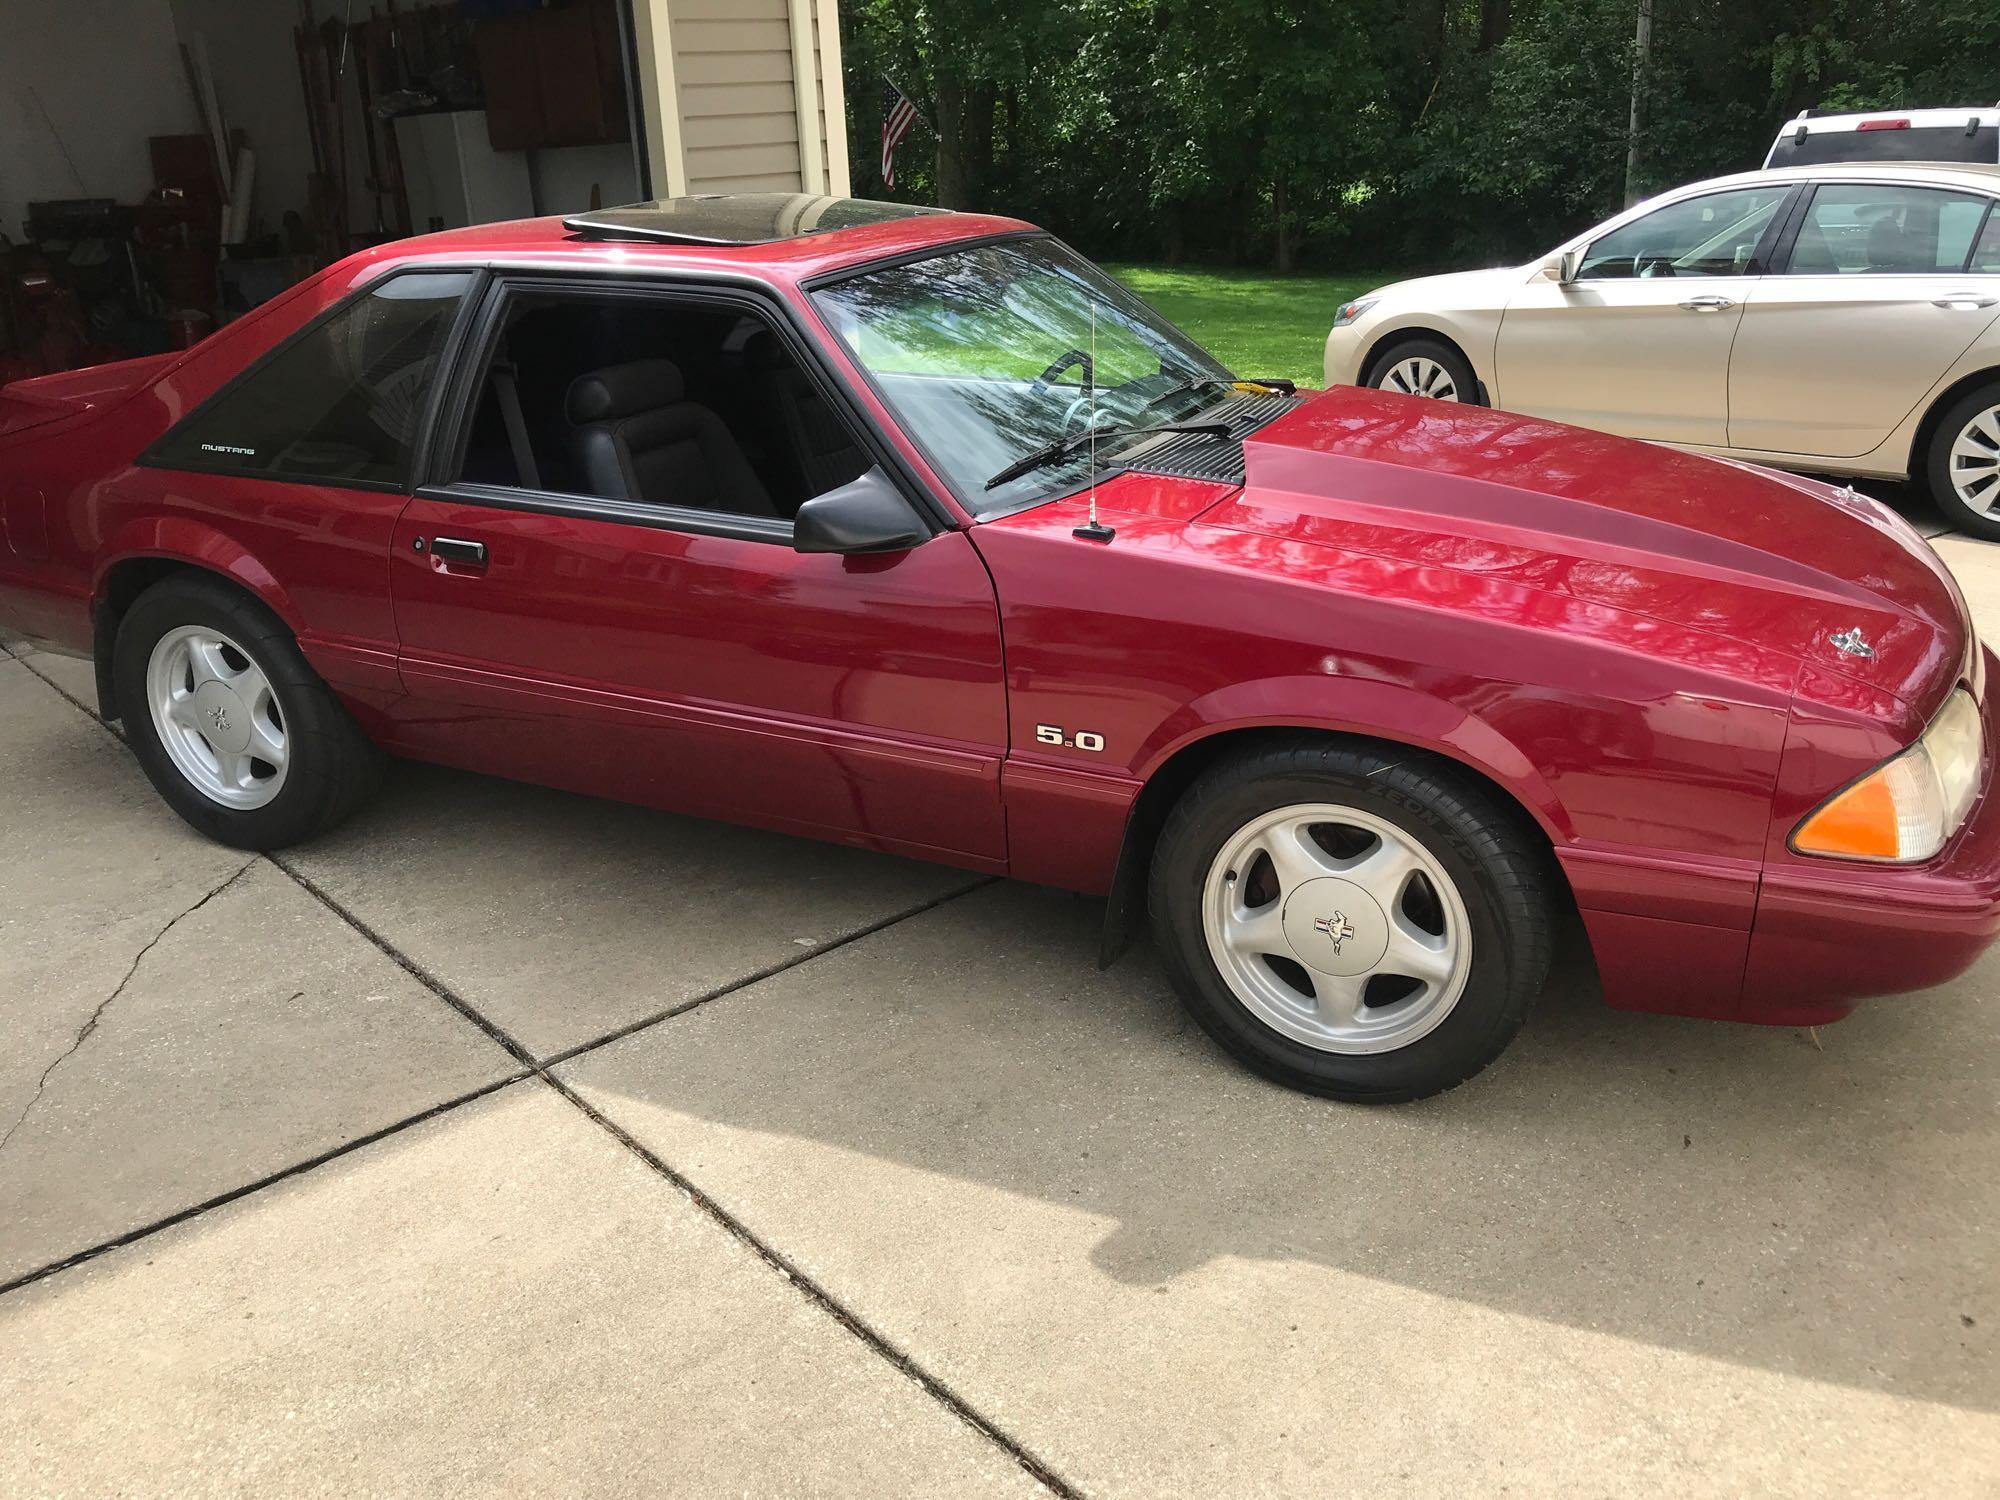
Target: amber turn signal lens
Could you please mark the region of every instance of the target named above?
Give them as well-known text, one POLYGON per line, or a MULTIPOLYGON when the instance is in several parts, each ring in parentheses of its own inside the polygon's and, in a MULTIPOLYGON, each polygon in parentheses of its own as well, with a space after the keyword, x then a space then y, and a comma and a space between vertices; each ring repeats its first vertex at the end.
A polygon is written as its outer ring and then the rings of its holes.
POLYGON ((1897 807, 1883 768, 1845 790, 1810 816, 1795 834, 1794 845, 1800 852, 1892 861, 1900 856, 1897 807))

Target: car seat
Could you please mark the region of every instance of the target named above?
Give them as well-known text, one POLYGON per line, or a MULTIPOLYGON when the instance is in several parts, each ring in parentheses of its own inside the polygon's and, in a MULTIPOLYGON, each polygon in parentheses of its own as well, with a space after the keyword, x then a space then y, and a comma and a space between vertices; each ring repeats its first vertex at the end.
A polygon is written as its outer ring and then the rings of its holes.
POLYGON ((567 390, 565 405, 575 461, 591 492, 602 497, 761 516, 776 516, 777 510, 726 424, 711 409, 686 399, 684 379, 678 366, 666 359, 643 359, 595 370, 575 378, 567 390))

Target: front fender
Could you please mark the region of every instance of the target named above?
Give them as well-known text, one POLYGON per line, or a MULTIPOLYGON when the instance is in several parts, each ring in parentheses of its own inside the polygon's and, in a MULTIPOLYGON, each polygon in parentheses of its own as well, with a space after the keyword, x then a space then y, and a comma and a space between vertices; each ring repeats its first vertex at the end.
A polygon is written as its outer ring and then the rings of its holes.
POLYGON ((1236 683, 1196 698, 1165 720, 1142 748, 1134 769, 1146 791, 1130 806, 1111 879, 1098 963, 1106 968, 1124 951, 1144 921, 1144 874, 1154 834, 1172 796, 1156 795, 1162 786, 1177 790, 1183 778, 1168 773, 1175 757, 1245 731, 1280 730, 1337 733, 1426 751, 1477 773, 1509 794, 1557 846, 1572 839, 1571 819, 1544 776, 1514 742, 1477 716, 1420 690, 1384 682, 1339 677, 1293 675, 1236 683))
POLYGON ((1574 836, 1570 817, 1546 779, 1523 751, 1491 725, 1462 708, 1412 687, 1380 681, 1331 676, 1294 675, 1234 683, 1193 700, 1162 722, 1141 751, 1137 766, 1141 781, 1150 781, 1176 754, 1215 736, 1242 730, 1272 728, 1318 730, 1408 745, 1459 763, 1499 786, 1521 805, 1554 843, 1566 843, 1574 836))
POLYGON ((1502 308, 1470 310, 1411 307, 1390 310, 1360 323, 1347 357, 1352 367, 1351 383, 1359 384, 1365 371, 1385 345, 1406 338, 1427 337, 1453 344, 1466 358, 1484 392, 1494 388, 1497 344, 1502 308))

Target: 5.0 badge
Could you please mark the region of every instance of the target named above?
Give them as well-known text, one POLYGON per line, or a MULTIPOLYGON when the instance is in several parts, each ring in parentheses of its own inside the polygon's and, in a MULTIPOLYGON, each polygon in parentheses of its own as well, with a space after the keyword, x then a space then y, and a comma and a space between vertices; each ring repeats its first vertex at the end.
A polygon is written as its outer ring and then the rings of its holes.
POLYGON ((1069 737, 1060 726, 1041 724, 1035 727, 1036 742, 1094 753, 1101 753, 1106 746, 1102 734, 1086 731, 1079 731, 1069 737))

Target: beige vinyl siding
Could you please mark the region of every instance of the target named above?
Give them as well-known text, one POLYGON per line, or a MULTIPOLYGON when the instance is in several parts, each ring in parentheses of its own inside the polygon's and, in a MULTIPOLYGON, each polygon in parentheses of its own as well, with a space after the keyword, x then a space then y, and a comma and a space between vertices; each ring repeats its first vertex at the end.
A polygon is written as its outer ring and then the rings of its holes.
POLYGON ((826 165, 829 192, 843 196, 852 192, 852 163, 847 133, 845 90, 836 0, 814 0, 812 31, 822 150, 826 165))
POLYGON ((827 58, 821 46, 819 8, 815 4, 812 15, 812 39, 819 125, 819 138, 823 143, 830 140, 827 104, 827 78, 826 74, 827 58))
POLYGON ((689 192, 797 190, 802 180, 797 104, 793 80, 788 0, 672 0, 672 40, 681 114, 681 140, 689 192))

